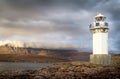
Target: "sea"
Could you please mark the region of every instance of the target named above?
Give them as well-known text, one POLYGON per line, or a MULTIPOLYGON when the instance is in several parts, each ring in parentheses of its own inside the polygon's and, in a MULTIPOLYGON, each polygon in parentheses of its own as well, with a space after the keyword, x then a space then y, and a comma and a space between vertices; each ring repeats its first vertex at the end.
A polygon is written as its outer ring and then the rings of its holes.
POLYGON ((0 71, 4 71, 8 70, 6 71, 11 70, 9 71, 14 70, 33 70, 38 69, 52 65, 54 63, 38 63, 24 62, 0 62, 0 71))

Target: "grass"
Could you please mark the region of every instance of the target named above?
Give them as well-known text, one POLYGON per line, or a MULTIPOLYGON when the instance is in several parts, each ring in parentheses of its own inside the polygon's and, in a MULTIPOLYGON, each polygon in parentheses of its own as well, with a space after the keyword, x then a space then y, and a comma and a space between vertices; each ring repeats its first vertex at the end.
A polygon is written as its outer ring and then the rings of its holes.
POLYGON ((112 64, 111 62, 112 66, 113 66, 118 69, 120 69, 120 54, 115 54, 117 55, 113 55, 112 58, 112 64))

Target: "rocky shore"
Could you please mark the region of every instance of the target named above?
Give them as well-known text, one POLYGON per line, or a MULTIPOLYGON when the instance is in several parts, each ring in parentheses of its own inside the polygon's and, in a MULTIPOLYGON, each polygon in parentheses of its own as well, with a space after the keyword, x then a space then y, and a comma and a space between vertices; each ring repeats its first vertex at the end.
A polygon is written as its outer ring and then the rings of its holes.
POLYGON ((47 68, 43 68, 36 70, 32 70, 16 71, 1 71, 0 74, 0 79, 120 79, 120 69, 118 66, 117 68, 113 66, 109 66, 97 65, 88 63, 72 62, 65 62, 67 63, 63 63, 55 64, 51 66, 45 67, 47 68))

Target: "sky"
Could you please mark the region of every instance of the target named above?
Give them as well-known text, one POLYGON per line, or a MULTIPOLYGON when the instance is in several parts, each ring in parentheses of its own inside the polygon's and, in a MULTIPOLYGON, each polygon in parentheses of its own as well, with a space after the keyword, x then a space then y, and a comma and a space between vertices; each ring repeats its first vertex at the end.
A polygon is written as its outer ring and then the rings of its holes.
POLYGON ((65 45, 65 47, 69 46, 75 48, 77 48, 81 50, 84 49, 85 51, 90 50, 92 50, 92 35, 90 31, 89 30, 89 26, 93 21, 94 16, 95 16, 99 13, 101 13, 107 17, 107 21, 109 24, 109 29, 110 27, 109 34, 109 51, 115 51, 120 52, 120 25, 120 15, 119 17, 120 11, 120 0, 0 0, 0 40, 18 40, 26 42, 36 42, 43 43, 50 46, 54 48, 56 46, 61 47, 65 45))

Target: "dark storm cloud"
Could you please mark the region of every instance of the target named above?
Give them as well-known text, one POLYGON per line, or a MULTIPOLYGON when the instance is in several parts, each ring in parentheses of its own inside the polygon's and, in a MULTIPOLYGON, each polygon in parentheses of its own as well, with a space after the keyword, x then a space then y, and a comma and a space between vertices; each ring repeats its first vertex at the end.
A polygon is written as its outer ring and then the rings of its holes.
POLYGON ((3 11, 3 14, 1 11, 2 16, 6 17, 7 18, 12 20, 16 20, 18 18, 36 18, 38 15, 45 16, 45 14, 49 13, 49 11, 53 11, 53 12, 61 10, 62 11, 71 12, 84 9, 88 10, 89 9, 93 9, 91 8, 95 6, 101 1, 97 0, 1 0, 2 7, 1 5, 1 7, 3 11))
POLYGON ((27 8, 28 9, 40 6, 42 6, 38 8, 40 8, 43 7, 41 8, 45 7, 43 8, 47 7, 48 9, 49 5, 51 8, 52 6, 59 7, 60 6, 61 8, 61 6, 65 7, 69 7, 72 8, 73 7, 75 9, 81 8, 82 9, 87 8, 88 10, 88 7, 92 7, 96 5, 96 4, 100 2, 99 0, 6 0, 6 2, 12 6, 14 8, 22 9, 26 9, 27 8))
MULTIPOLYGON (((79 28, 79 25, 76 26, 75 19, 73 19, 74 15, 72 16, 72 13, 75 13, 72 8, 73 7, 79 9, 85 7, 85 3, 87 5, 88 3, 91 4, 89 3, 93 4, 91 3, 93 2, 87 2, 87 3, 83 0, 84 1, 75 0, 77 1, 73 0, 68 0, 70 1, 66 0, 62 1, 63 0, 43 0, 45 1, 41 0, 15 0, 9 1, 11 0, 5 0, 7 7, 4 9, 3 10, 5 11, 1 12, 2 15, 0 16, 6 19, 11 21, 8 22, 10 23, 7 23, 3 24, 3 26, 8 28, 8 27, 12 28, 23 29, 27 29, 29 26, 30 28, 28 29, 36 30, 41 30, 40 32, 42 31, 47 32, 45 31, 49 29, 47 28, 45 28, 44 25, 40 25, 38 22, 39 25, 30 25, 29 22, 27 26, 27 24, 25 25, 19 24, 17 21, 21 20, 26 22, 27 23, 26 20, 48 20, 53 23, 55 24, 52 28, 53 31, 56 31, 67 32, 65 33, 69 32, 71 33, 72 29, 75 33, 76 30, 81 31, 82 34, 82 28, 79 28), (57 19, 56 16, 49 15, 49 12, 53 13, 53 14, 57 12, 58 10, 58 14, 57 18, 58 17, 57 19), (68 7, 71 6, 71 8, 68 7), (71 14, 69 14, 70 12, 71 14), (65 17, 66 16, 68 17, 65 17), (63 18, 60 18, 61 17, 63 18), (79 29, 76 29, 77 28, 79 29)), ((51 31, 50 29, 49 31, 51 31)))

